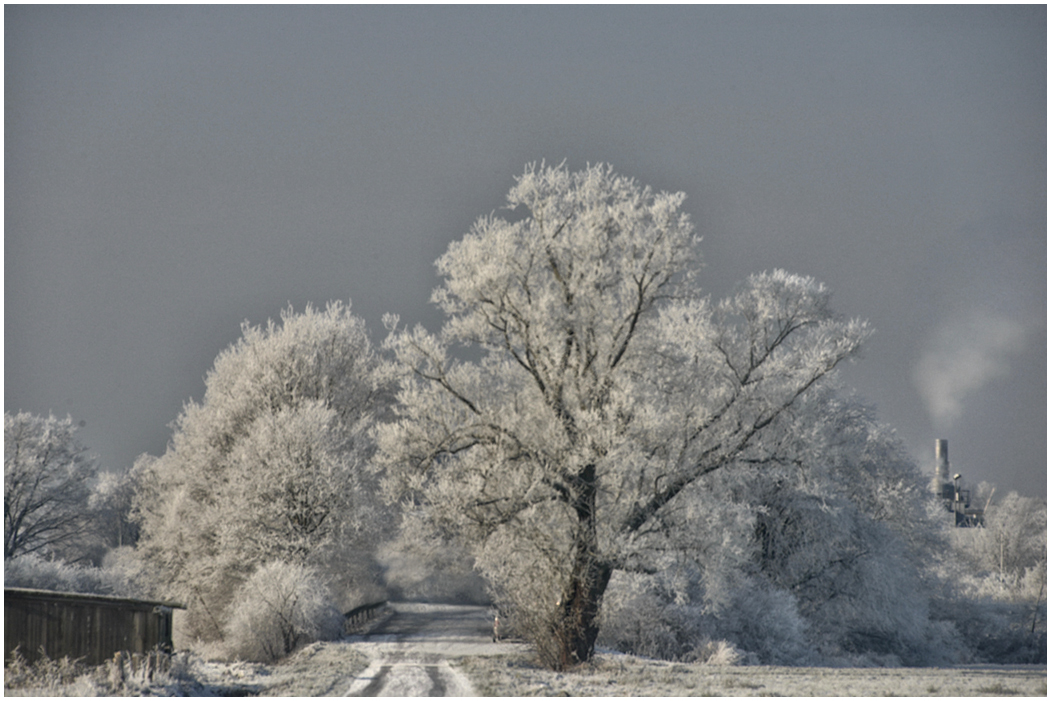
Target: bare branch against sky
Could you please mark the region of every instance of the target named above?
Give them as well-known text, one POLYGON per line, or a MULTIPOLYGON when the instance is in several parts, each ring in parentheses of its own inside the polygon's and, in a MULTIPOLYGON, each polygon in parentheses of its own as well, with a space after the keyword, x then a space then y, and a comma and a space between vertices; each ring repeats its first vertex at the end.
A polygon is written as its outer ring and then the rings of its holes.
POLYGON ((260 324, 286 306, 349 298, 379 342, 384 311, 437 328, 429 292, 438 283, 432 261, 480 215, 495 209, 525 163, 542 159, 576 168, 602 161, 648 185, 689 194, 686 206, 702 234, 706 290, 721 297, 750 273, 779 267, 827 282, 839 312, 869 320, 877 333, 845 378, 897 428, 922 466, 931 463, 934 438, 950 438, 954 472, 1035 495, 1046 493, 1046 7, 1032 6, 775 7, 431 7, 5 6, 5 408, 85 420, 80 436, 109 469, 126 469, 140 452, 162 453, 183 401, 203 395, 203 377, 217 354, 239 336, 242 319, 260 324))

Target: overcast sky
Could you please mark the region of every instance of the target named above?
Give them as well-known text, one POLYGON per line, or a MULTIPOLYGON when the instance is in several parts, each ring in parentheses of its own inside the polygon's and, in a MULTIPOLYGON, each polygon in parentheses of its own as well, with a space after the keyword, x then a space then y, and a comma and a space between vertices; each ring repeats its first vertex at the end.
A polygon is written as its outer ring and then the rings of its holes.
POLYGON ((954 472, 1033 495, 1046 494, 1046 10, 1044 6, 649 7, 75 7, 5 6, 5 407, 85 421, 80 437, 108 469, 126 469, 140 453, 162 454, 184 401, 204 395, 203 377, 220 351, 239 337, 242 319, 261 324, 287 306, 349 298, 379 342, 384 311, 436 330, 439 321, 427 298, 438 282, 432 261, 478 217, 502 206, 515 176, 531 161, 566 162, 574 168, 602 161, 654 188, 681 191, 703 237, 704 287, 719 298, 750 273, 779 267, 828 283, 841 314, 869 319, 877 333, 844 377, 896 429, 923 468, 932 472, 934 439, 948 438, 954 472))

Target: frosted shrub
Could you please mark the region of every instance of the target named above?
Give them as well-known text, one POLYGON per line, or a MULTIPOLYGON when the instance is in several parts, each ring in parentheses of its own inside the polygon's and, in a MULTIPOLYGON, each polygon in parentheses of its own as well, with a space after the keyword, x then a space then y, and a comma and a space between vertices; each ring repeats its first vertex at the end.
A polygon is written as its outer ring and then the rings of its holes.
MULTIPOLYGON (((720 578, 717 585, 719 589, 715 598, 709 592, 710 635, 730 641, 743 650, 754 654, 762 664, 792 665, 807 664, 814 661, 808 648, 806 636, 807 622, 800 616, 795 598, 788 592, 774 588, 757 579, 740 577, 720 578)), ((716 589, 710 581, 709 588, 716 589)))
POLYGON ((611 581, 603 609, 601 644, 626 653, 661 659, 678 660, 696 656, 691 652, 707 642, 702 636, 700 607, 674 604, 670 591, 660 585, 657 577, 635 574, 617 573, 611 581))
POLYGON ((559 665, 564 632, 559 629, 558 618, 563 606, 562 595, 564 578, 552 575, 551 564, 561 558, 569 547, 564 533, 554 531, 544 532, 543 519, 533 513, 522 516, 524 520, 532 520, 527 531, 532 537, 525 538, 505 528, 491 537, 482 549, 476 552, 478 567, 485 575, 503 619, 501 626, 505 631, 510 628, 536 645, 537 654, 543 663, 554 668, 559 665))
POLYGON ((621 651, 654 658, 719 665, 748 664, 803 664, 809 662, 806 635, 807 625, 797 611, 796 601, 789 593, 777 590, 759 580, 724 572, 707 578, 707 587, 685 587, 677 579, 690 576, 685 573, 649 575, 618 575, 611 583, 603 613, 602 644, 621 651))
POLYGON ((85 673, 86 669, 79 661, 64 657, 59 660, 52 660, 45 655, 34 663, 28 663, 17 647, 11 653, 5 665, 4 674, 5 696, 8 690, 17 689, 29 689, 36 691, 54 693, 75 681, 77 677, 85 673))
POLYGON ((979 600, 961 597, 936 601, 933 610, 934 615, 952 624, 958 635, 958 639, 966 645, 963 661, 970 663, 1001 664, 1047 664, 1047 634, 1046 601, 1038 607, 987 599, 979 600))
POLYGON ((294 651, 299 645, 318 640, 334 639, 341 634, 343 621, 340 612, 335 608, 331 593, 312 568, 281 562, 272 562, 257 569, 236 594, 226 629, 226 642, 232 655, 249 661, 270 662, 281 658, 294 651))
POLYGON ((744 654, 735 646, 727 641, 720 640, 707 643, 697 650, 697 656, 700 661, 706 664, 716 666, 734 666, 742 663, 749 657, 744 654))
POLYGON ((83 566, 53 559, 48 559, 34 553, 30 553, 9 559, 4 564, 4 578, 5 586, 56 591, 119 596, 143 596, 142 588, 124 570, 83 566))

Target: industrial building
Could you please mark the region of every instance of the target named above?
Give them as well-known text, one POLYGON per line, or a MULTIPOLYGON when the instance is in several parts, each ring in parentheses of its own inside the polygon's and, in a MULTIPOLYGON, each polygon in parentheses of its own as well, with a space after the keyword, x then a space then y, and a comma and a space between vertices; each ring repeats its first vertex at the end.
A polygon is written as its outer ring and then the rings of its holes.
POLYGON ((962 528, 983 526, 984 521, 984 507, 971 504, 971 489, 966 489, 960 473, 951 473, 948 452, 948 439, 937 439, 935 445, 935 474, 931 484, 931 491, 942 500, 948 512, 954 515, 954 526, 962 528))

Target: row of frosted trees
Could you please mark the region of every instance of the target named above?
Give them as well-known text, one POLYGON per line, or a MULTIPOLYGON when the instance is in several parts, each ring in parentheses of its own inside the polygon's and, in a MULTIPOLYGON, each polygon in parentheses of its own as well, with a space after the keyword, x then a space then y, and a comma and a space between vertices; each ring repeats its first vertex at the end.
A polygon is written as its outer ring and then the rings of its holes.
POLYGON ((481 581, 490 597, 551 668, 564 669, 591 659, 597 644, 664 658, 789 664, 871 662, 921 664, 1032 654, 1045 630, 1046 530, 1046 506, 1009 500, 1003 513, 1026 513, 1033 523, 1011 537, 1028 547, 1011 579, 999 568, 1001 608, 981 608, 984 545, 964 547, 972 561, 955 556, 938 510, 894 434, 836 382, 836 368, 855 357, 869 332, 866 323, 835 315, 823 284, 778 270, 750 277, 728 299, 712 300, 700 288, 699 240, 677 194, 653 192, 601 165, 578 172, 536 164, 527 168, 508 195, 507 216, 484 216, 435 263, 443 281, 431 298, 446 318, 439 331, 400 327, 397 317, 386 317, 388 336, 378 350, 347 304, 284 311, 279 322, 242 328, 242 338, 216 358, 203 399, 185 406, 164 456, 142 456, 124 480, 137 544, 113 557, 128 581, 188 603, 191 636, 243 656, 274 659, 305 640, 338 633, 337 611, 410 580, 464 593, 481 581), (311 602, 263 639, 260 601, 311 602), (989 644, 981 650, 968 640, 977 619, 989 644), (971 601, 967 631, 957 613, 962 600, 971 601))

